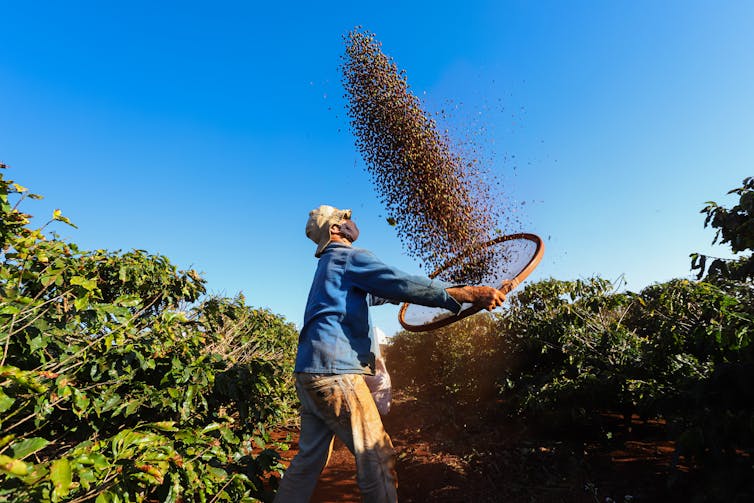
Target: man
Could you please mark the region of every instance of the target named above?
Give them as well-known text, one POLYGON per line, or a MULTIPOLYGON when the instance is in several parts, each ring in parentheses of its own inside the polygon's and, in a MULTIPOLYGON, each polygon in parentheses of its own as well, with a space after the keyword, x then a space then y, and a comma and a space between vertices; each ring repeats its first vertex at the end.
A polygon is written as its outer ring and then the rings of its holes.
POLYGON ((298 453, 283 477, 275 501, 282 503, 308 502, 331 453, 334 436, 338 436, 356 457, 357 481, 364 502, 397 502, 394 450, 363 376, 374 374, 376 346, 368 311, 369 304, 389 302, 410 302, 459 312, 463 303, 472 303, 490 310, 501 305, 505 299, 504 293, 490 287, 454 286, 419 276, 412 276, 384 264, 369 252, 352 246, 360 233, 351 218, 351 212, 324 205, 310 212, 305 234, 318 245, 315 255, 319 260, 309 295, 299 342, 295 368, 297 393, 301 402, 301 430, 298 453))

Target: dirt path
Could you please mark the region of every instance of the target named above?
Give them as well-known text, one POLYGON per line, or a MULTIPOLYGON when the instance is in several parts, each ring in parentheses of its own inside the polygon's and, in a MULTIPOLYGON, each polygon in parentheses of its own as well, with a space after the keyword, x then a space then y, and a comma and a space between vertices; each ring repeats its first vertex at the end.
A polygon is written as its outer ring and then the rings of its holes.
POLYGON ((316 503, 360 503, 359 491, 355 479, 356 468, 353 456, 344 444, 336 439, 330 461, 321 476, 311 502, 316 503))
MULTIPOLYGON (((442 450, 446 442, 438 437, 437 432, 432 433, 432 438, 423 438, 427 433, 428 418, 436 416, 430 408, 424 407, 413 398, 398 394, 394 401, 392 411, 384 420, 386 429, 391 436, 397 453, 397 469, 399 485, 399 500, 403 503, 434 501, 464 501, 463 490, 467 477, 467 464, 458 456, 442 450)), ((352 455, 344 444, 336 439, 330 461, 321 476, 311 503, 357 503, 361 501, 355 478, 355 463, 352 455)), ((284 461, 289 461, 295 454, 297 445, 293 444, 290 450, 283 454, 284 461)))
MULTIPOLYGON (((455 424, 436 404, 398 392, 391 412, 385 419, 385 426, 392 439, 397 452, 398 494, 400 503, 437 502, 441 503, 534 502, 559 502, 590 503, 608 501, 684 501, 670 496, 666 492, 667 471, 674 446, 660 437, 661 425, 637 423, 630 433, 615 432, 615 444, 606 449, 603 442, 577 441, 534 434, 526 425, 498 422, 492 428, 485 422, 455 424)), ((360 503, 353 457, 342 443, 336 440, 331 460, 321 477, 312 500, 316 503, 360 503)), ((283 454, 284 461, 291 459, 296 451, 294 443, 291 450, 283 454)))

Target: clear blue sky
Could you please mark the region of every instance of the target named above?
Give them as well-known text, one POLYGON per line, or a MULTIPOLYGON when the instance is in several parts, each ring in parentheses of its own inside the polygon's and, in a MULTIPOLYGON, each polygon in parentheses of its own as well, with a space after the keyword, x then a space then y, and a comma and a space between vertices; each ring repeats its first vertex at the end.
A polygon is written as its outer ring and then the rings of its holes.
MULTIPOLYGON (((548 252, 534 278, 626 277, 629 290, 689 274, 689 252, 713 251, 699 211, 706 200, 734 201, 724 193, 754 171, 754 3, 699 1, 568 2, 552 1, 390 2, 264 2, 103 2, 66 1, 0 2, 3 39, 0 49, 0 160, 12 166, 6 175, 46 197, 25 209, 45 217, 58 207, 79 226, 79 230, 57 227, 58 232, 86 248, 146 249, 203 272, 211 292, 232 295, 242 290, 251 305, 267 307, 299 325, 315 264, 313 244, 303 234, 308 211, 323 203, 352 208, 362 231, 359 242, 386 261, 416 273, 419 266, 404 255, 394 229, 387 224, 347 126, 338 69, 343 34, 358 24, 376 33, 384 48, 407 73, 410 85, 432 111, 451 99, 465 103, 458 112, 487 126, 495 154, 491 168, 502 180, 507 203, 521 229, 545 236, 548 252)), ((375 323, 391 334, 398 326, 393 307, 374 311, 375 323)))

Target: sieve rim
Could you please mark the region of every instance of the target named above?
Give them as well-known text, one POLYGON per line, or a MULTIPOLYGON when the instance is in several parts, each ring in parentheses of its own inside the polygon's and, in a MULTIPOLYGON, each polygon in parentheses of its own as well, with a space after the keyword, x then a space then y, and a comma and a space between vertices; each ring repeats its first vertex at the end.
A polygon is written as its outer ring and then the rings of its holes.
MULTIPOLYGON (((538 235, 531 233, 518 233, 497 237, 481 245, 470 248, 449 260, 430 274, 428 278, 433 278, 465 258, 475 250, 490 247, 505 241, 523 239, 535 243, 536 247, 530 259, 513 278, 504 281, 500 284, 494 286, 507 295, 523 281, 540 263, 544 253, 544 242, 538 235)), ((401 325, 405 330, 413 332, 421 332, 433 330, 449 325, 483 310, 483 307, 471 306, 452 316, 422 324, 411 324, 405 320, 405 312, 412 303, 403 303, 399 311, 398 318, 401 325)))

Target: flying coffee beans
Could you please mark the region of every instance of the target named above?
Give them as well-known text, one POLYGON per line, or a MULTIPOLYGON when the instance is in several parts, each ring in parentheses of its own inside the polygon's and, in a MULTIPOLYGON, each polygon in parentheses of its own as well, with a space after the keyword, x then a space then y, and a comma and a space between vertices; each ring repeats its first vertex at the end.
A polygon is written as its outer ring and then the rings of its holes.
POLYGON ((440 275, 443 279, 460 283, 480 283, 499 258, 479 246, 491 239, 499 225, 500 212, 492 199, 490 186, 479 173, 477 160, 464 158, 454 150, 448 137, 439 133, 435 121, 424 112, 418 99, 410 90, 404 71, 399 70, 395 62, 381 51, 381 45, 371 34, 355 29, 346 35, 342 69, 351 129, 379 197, 388 214, 388 222, 396 228, 402 244, 409 255, 420 260, 428 270, 434 270, 455 258, 455 262, 440 275))

